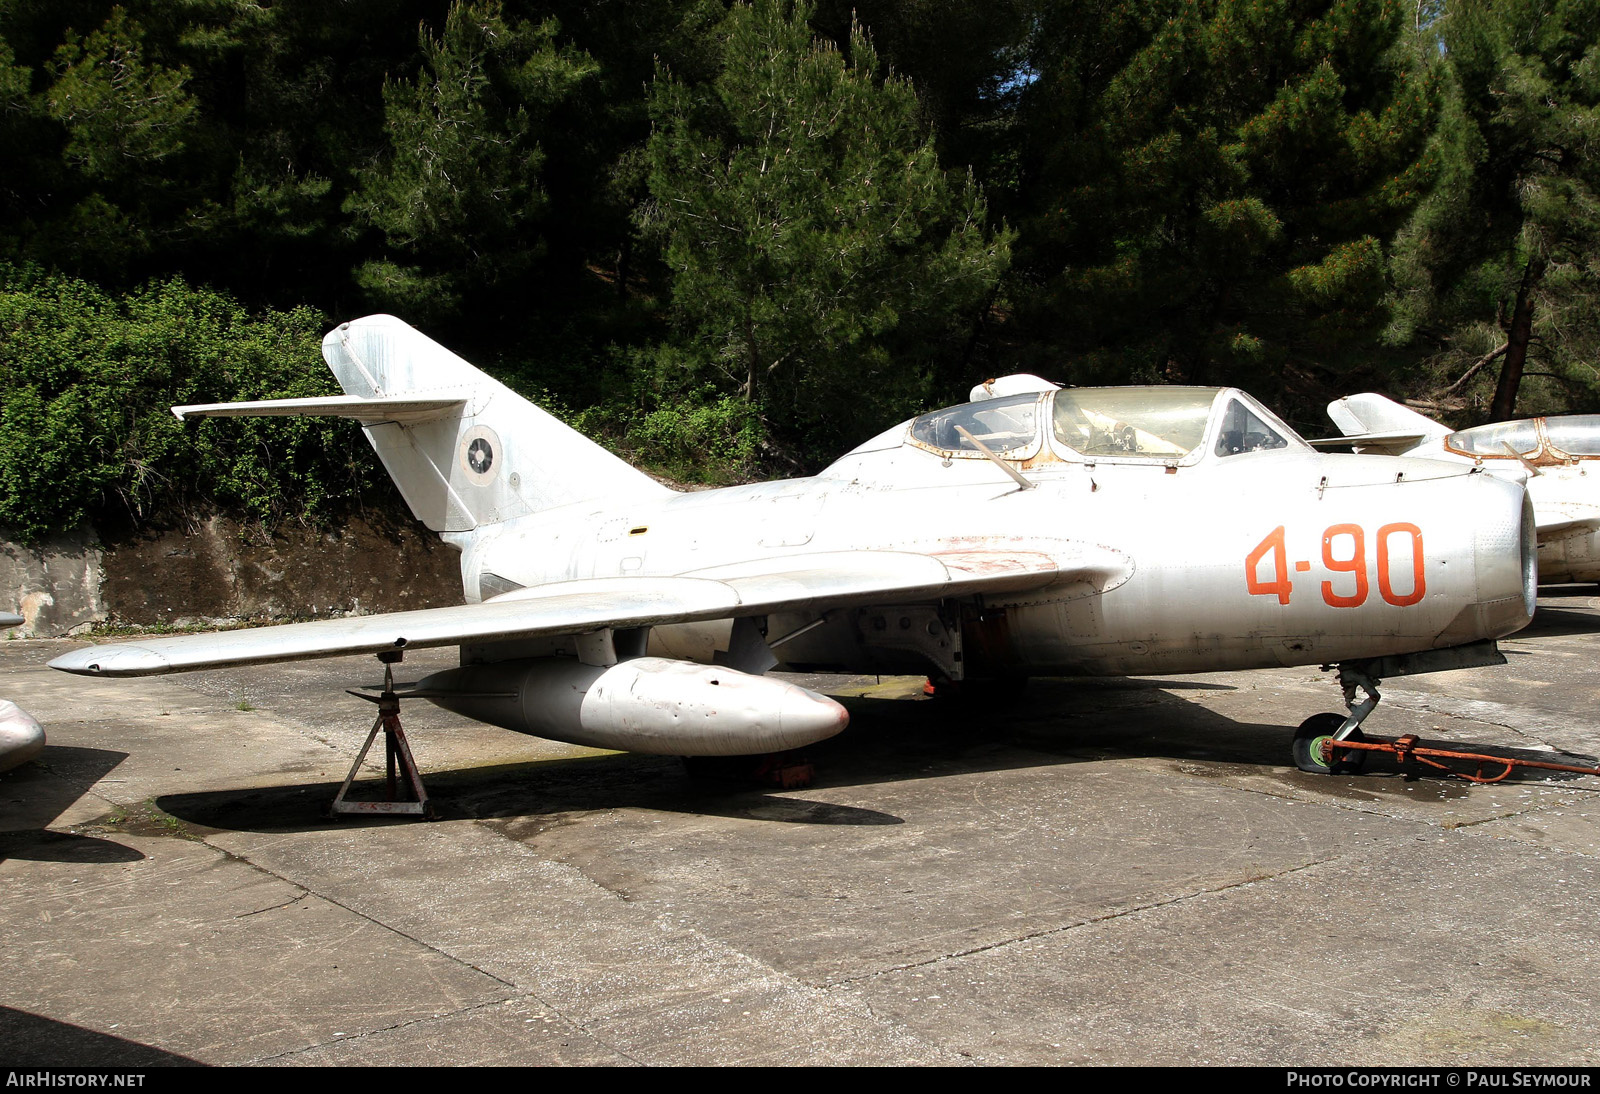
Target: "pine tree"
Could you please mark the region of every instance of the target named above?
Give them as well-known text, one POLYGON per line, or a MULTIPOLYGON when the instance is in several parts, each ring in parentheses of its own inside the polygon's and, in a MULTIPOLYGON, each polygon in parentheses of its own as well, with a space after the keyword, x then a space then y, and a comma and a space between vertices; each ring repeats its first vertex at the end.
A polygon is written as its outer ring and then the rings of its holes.
POLYGON ((1419 343, 1434 339, 1447 409, 1454 399, 1486 400, 1492 421, 1515 417, 1524 376, 1549 379, 1535 391, 1533 410, 1551 411, 1596 401, 1600 380, 1593 363, 1600 357, 1600 130, 1600 1, 1578 0, 1452 0, 1437 27, 1453 84, 1448 114, 1450 176, 1408 232, 1410 305, 1419 343), (1492 396, 1484 383, 1495 377, 1492 396))
POLYGON ((712 80, 692 86, 664 72, 655 81, 652 104, 655 127, 648 149, 651 202, 641 216, 646 231, 662 243, 671 278, 672 312, 686 341, 691 376, 710 377, 721 391, 735 390, 761 413, 778 439, 816 456, 922 402, 940 368, 957 369, 965 337, 1009 259, 1010 232, 988 230, 984 200, 970 178, 952 177, 941 168, 909 82, 884 71, 864 32, 853 31, 846 51, 813 37, 806 5, 759 0, 733 8, 718 29, 722 63, 712 80))
POLYGON ((4 99, 0 132, 7 146, 0 178, 8 199, 0 216, 4 237, 0 246, 9 256, 42 259, 117 277, 190 226, 207 223, 213 210, 183 179, 197 132, 197 103, 187 87, 190 71, 155 57, 146 25, 120 7, 113 7, 102 24, 79 34, 70 26, 59 28, 58 41, 50 55, 20 63, 9 41, 0 45, 0 94, 4 99))
POLYGON ((378 302, 426 319, 460 310, 469 292, 512 288, 539 254, 546 195, 539 181, 544 156, 539 137, 550 110, 595 72, 588 56, 557 44, 559 28, 554 19, 537 24, 505 18, 497 0, 454 4, 439 38, 420 30, 423 71, 412 81, 392 81, 383 88, 391 153, 362 175, 359 191, 346 204, 360 221, 381 231, 389 256, 366 263, 357 278, 378 302))
POLYGON ((1341 354, 1371 346, 1386 317, 1387 242, 1427 190, 1435 164, 1426 146, 1435 123, 1435 91, 1405 32, 1408 9, 1390 0, 1164 0, 1156 3, 1084 0, 1049 11, 1033 47, 1035 79, 1020 102, 1030 143, 1022 180, 1028 207, 1019 304, 1025 336, 1051 353, 1077 356, 1076 375, 1199 383, 1236 382, 1275 396, 1289 376, 1340 367, 1341 354))

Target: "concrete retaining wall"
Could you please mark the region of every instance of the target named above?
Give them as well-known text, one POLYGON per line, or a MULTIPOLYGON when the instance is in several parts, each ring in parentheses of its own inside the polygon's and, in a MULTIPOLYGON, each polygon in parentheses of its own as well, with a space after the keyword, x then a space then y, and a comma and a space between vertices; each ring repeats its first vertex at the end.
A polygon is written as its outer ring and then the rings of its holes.
POLYGON ((295 529, 269 536, 220 516, 191 531, 168 531, 102 544, 87 530, 30 549, 0 539, 0 611, 15 608, 27 620, 16 634, 55 637, 80 632, 101 623, 159 626, 386 612, 461 603, 459 554, 419 526, 385 526, 357 517, 326 533, 295 529))
POLYGON ((77 632, 106 619, 101 593, 102 552, 91 533, 84 531, 50 541, 37 548, 28 548, 7 540, 0 540, 0 611, 15 611, 27 621, 13 632, 21 635, 58 636, 77 632))

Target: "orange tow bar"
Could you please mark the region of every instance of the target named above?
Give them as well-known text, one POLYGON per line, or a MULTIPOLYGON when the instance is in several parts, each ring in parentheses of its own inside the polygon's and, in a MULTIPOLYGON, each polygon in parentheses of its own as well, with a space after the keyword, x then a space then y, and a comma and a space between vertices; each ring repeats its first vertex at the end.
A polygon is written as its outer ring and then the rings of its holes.
POLYGON ((1336 761, 1335 752, 1346 753, 1354 751, 1385 752, 1393 754, 1403 769, 1412 760, 1474 783, 1495 783, 1506 779, 1514 768, 1522 767, 1600 776, 1600 767, 1585 767, 1458 751, 1422 746, 1418 735, 1408 734, 1395 739, 1376 738, 1336 741, 1330 738, 1322 743, 1323 760, 1330 765, 1336 761), (1475 762, 1478 770, 1471 774, 1441 763, 1440 759, 1475 762), (1497 774, 1484 776, 1485 765, 1501 764, 1505 768, 1497 774))

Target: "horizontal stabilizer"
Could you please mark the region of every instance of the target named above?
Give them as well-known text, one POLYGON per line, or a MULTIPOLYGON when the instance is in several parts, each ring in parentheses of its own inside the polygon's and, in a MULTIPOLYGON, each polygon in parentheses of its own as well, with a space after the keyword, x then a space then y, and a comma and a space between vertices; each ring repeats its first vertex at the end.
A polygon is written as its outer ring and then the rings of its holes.
POLYGON ((757 564, 723 567, 694 576, 645 576, 574 580, 523 589, 477 604, 85 647, 55 658, 50 667, 82 675, 112 677, 142 676, 227 666, 562 635, 802 610, 824 611, 841 606, 929 602, 951 596, 1035 590, 1074 575, 1107 582, 1126 577, 1125 560, 1115 552, 1092 548, 1089 555, 1061 560, 1035 552, 840 552, 793 556, 757 564))
POLYGON ((340 324, 322 340, 323 357, 344 393, 340 396, 177 406, 172 409, 178 418, 213 416, 333 416, 356 420, 415 516, 431 529, 443 533, 465 533, 569 504, 603 498, 610 502, 667 497, 673 492, 394 316, 376 315, 340 324))
POLYGON ((466 402, 466 397, 421 399, 412 397, 365 397, 344 396, 300 398, 175 406, 171 410, 180 421, 190 417, 323 416, 350 418, 369 425, 387 423, 413 424, 459 415, 466 402))
POLYGON ((1327 411, 1336 426, 1358 450, 1401 455, 1406 449, 1399 446, 1402 439, 1415 434, 1417 442, 1448 435, 1451 431, 1448 427, 1386 397, 1375 393, 1363 393, 1341 398, 1328 404, 1327 411))
POLYGON ((1339 448, 1350 447, 1359 453, 1370 453, 1396 455, 1412 450, 1428 438, 1424 433, 1413 431, 1367 433, 1337 437, 1311 439, 1306 442, 1315 448, 1339 448))

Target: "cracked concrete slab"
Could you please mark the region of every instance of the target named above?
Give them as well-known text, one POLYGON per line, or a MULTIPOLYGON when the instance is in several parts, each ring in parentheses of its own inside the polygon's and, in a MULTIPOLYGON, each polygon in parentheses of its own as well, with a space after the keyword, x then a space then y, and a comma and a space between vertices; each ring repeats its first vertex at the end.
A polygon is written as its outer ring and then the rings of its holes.
POLYGON ((263 1060, 267 1064, 296 1067, 356 1066, 391 1067, 402 1061, 446 1061, 455 1066, 634 1066, 638 1064, 533 997, 520 996, 434 1019, 425 1019, 360 1036, 343 1038, 263 1060))
POLYGON ((1378 845, 1411 827, 1342 811, 1120 765, 1054 764, 962 773, 883 784, 731 799, 734 815, 696 819, 637 809, 615 810, 551 831, 536 817, 506 823, 501 830, 514 837, 525 831, 534 850, 564 860, 631 902, 706 931, 808 981, 830 983, 1046 932, 1123 909, 1158 904, 1247 878, 1271 876, 1353 849, 1378 845), (849 823, 850 810, 893 815, 900 824, 849 823), (824 803, 841 813, 819 821, 806 816, 824 803))
POLYGON ((707 1060, 753 1064, 800 1052, 816 1063, 911 1062, 937 1051, 899 1028, 878 1022, 863 1008, 844 1006, 772 965, 708 936, 701 930, 625 898, 579 869, 545 858, 479 824, 448 822, 436 825, 332 829, 292 834, 216 833, 211 842, 282 877, 313 883, 328 898, 533 996, 631 1062, 684 1065, 707 1060))
MULTIPOLYGON (((344 1037, 354 1037, 421 1017, 435 1017, 510 995, 505 983, 394 934, 392 930, 200 841, 123 835, 117 841, 140 856, 118 864, 13 858, 0 865, 0 947, 9 957, 3 997, 16 1010, 158 1046, 165 1051, 214 1063, 241 1063, 344 1037)), ((6 1054, 12 1064, 66 1062, 39 1044, 30 1060, 6 1054)))
POLYGON ((1254 882, 906 971, 893 971, 849 986, 878 1012, 939 1036, 980 1063, 1031 1063, 1047 1057, 1063 1063, 1186 1065, 1470 1065, 1489 1059, 1526 1064, 1594 1064, 1600 1057, 1590 1036, 1600 1009, 1590 989, 1600 964, 1593 946, 1592 895, 1600 864, 1585 855, 1531 855, 1475 832, 1431 833, 1391 845, 1379 859, 1354 854, 1254 882))

